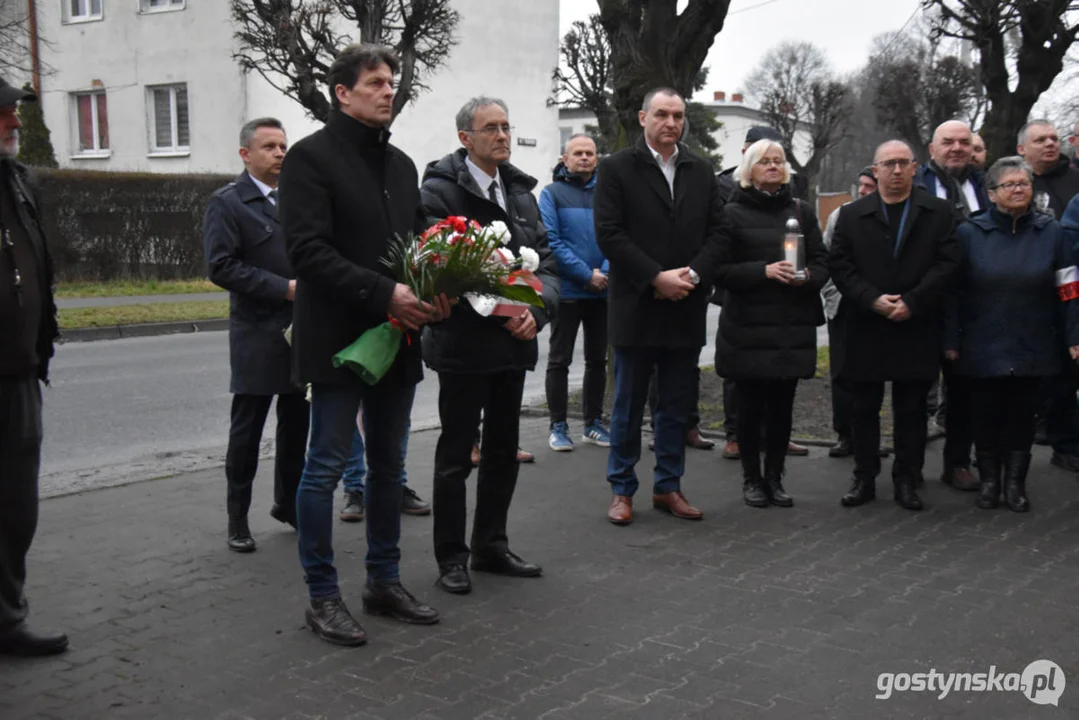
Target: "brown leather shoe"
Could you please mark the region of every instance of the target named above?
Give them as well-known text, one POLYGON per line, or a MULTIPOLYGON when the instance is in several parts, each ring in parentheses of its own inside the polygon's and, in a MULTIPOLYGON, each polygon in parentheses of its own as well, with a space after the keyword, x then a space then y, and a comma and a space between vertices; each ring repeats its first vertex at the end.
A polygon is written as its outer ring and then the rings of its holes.
POLYGON ((790 456, 809 456, 809 448, 804 446, 799 445, 789 441, 787 455, 790 456))
POLYGON ((480 453, 480 449, 478 444, 474 444, 471 451, 471 462, 474 467, 479 465, 481 457, 480 453))
POLYGON ((632 521, 632 497, 627 496, 615 495, 607 514, 607 519, 612 523, 618 525, 629 525, 632 521))
POLYGON ((689 504, 681 491, 664 494, 653 494, 653 508, 666 511, 679 518, 693 520, 699 520, 703 518, 703 513, 699 510, 689 504))
POLYGON ((735 460, 740 459, 740 450, 738 442, 734 440, 727 441, 723 450, 722 451, 722 458, 735 460))
POLYGON ((703 437, 696 426, 687 431, 685 439, 686 446, 701 450, 709 450, 713 449, 715 445, 714 441, 703 437))
POLYGON ((956 468, 949 473, 945 473, 941 478, 943 482, 958 490, 965 491, 974 491, 980 489, 980 480, 967 468, 956 468))
POLYGON ((535 460, 535 455, 532 453, 524 450, 518 447, 516 458, 518 463, 533 463, 535 460))

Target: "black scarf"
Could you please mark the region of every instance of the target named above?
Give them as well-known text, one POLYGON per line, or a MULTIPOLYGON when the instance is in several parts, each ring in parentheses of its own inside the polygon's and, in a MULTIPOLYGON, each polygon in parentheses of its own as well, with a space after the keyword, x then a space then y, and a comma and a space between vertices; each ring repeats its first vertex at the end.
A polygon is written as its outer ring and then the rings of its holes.
POLYGON ((964 218, 969 218, 973 210, 970 205, 962 186, 970 179, 973 168, 969 165, 963 168, 959 174, 954 174, 938 165, 934 160, 929 160, 929 169, 936 177, 938 182, 944 187, 948 201, 955 207, 962 212, 964 218))

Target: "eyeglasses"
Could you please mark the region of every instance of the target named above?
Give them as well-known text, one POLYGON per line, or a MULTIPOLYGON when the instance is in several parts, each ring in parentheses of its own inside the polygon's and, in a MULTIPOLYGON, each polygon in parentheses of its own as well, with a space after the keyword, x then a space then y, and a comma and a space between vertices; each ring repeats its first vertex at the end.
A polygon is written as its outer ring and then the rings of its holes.
POLYGON ((1002 190, 1006 192, 1010 192, 1014 190, 1026 190, 1032 188, 1032 183, 1028 181, 1019 181, 1015 182, 1008 182, 999 184, 989 189, 1002 190))
POLYGON ((773 166, 781 168, 786 164, 786 161, 782 159, 778 159, 762 158, 755 163, 758 165, 764 167, 773 166))
POLYGON ((495 137, 501 132, 508 136, 512 134, 514 127, 508 124, 498 125, 491 124, 478 129, 473 129, 468 132, 477 133, 490 137, 495 137))
POLYGON ((873 167, 882 169, 894 172, 904 170, 909 167, 915 162, 911 159, 894 159, 879 162, 874 164, 873 167))

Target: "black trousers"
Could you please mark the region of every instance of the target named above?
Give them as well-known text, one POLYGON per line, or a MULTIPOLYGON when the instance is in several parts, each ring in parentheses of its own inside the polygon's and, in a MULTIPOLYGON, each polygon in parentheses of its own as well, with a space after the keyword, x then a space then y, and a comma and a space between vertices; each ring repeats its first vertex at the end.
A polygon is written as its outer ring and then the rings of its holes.
POLYGON ((943 381, 941 385, 943 401, 939 407, 945 419, 945 444, 943 450, 944 469, 969 468, 971 461, 971 451, 974 440, 970 379, 956 374, 952 362, 944 361, 943 366, 943 381))
POLYGON ((525 374, 524 370, 482 375, 439 373, 439 411, 442 430, 437 443, 435 455, 433 508, 435 558, 439 565, 466 564, 470 553, 477 555, 503 554, 508 550, 507 521, 519 471, 516 456, 519 438, 519 419, 525 374), (470 452, 480 424, 481 410, 483 414, 481 459, 478 469, 475 512, 470 547, 465 541, 467 518, 467 498, 466 481, 472 470, 470 452))
POLYGON ((727 440, 730 441, 737 439, 738 417, 738 396, 736 382, 730 379, 724 378, 723 381, 724 421, 724 430, 727 440))
POLYGON ((584 326, 584 350, 585 368, 583 380, 582 404, 583 417, 586 425, 601 418, 606 382, 607 324, 607 299, 560 300, 552 325, 548 362, 545 379, 547 400, 551 423, 566 422, 568 407, 568 372, 572 361, 576 338, 580 326, 584 326))
POLYGON ((42 437, 41 394, 39 380, 32 374, 0 377, 0 632, 19 624, 26 618, 28 607, 23 593, 26 577, 26 557, 36 531, 38 516, 38 478, 42 437))
MULTIPOLYGON (((1017 377, 995 377, 991 378, 966 378, 972 402, 974 423, 973 431, 978 452, 1002 457, 1008 452, 1030 452, 1034 440, 1036 416, 1041 404, 1040 390, 1043 378, 1017 377)), ((949 419, 948 430, 950 434, 951 424, 949 419)))
MULTIPOLYGON (((699 399, 700 379, 701 375, 699 366, 695 368, 696 376, 696 380, 693 386, 692 395, 692 402, 687 422, 685 427, 687 432, 699 426, 700 422, 699 399)), ((650 426, 654 429, 658 403, 658 395, 656 385, 656 375, 654 369, 649 381, 648 394, 648 401, 650 416, 650 426)))
MULTIPOLYGON (((933 381, 927 380, 901 380, 892 382, 895 454, 892 470, 893 480, 915 482, 922 475, 927 437, 927 396, 933 381)), ((852 442, 855 458, 855 476, 864 481, 874 481, 881 471, 880 446, 880 412, 884 395, 885 382, 852 382, 854 405, 854 420, 852 442)))
POLYGON ((746 477, 757 478, 761 476, 760 455, 763 448, 765 455, 764 472, 782 474, 791 434, 793 406, 797 387, 797 379, 777 379, 755 380, 738 380, 736 385, 738 400, 738 439, 743 472, 746 477))
MULTIPOLYGON (((246 517, 250 508, 253 481, 257 471, 260 444, 266 419, 274 396, 235 394, 232 401, 230 434, 226 458, 227 506, 229 517, 246 517)), ((304 467, 310 416, 310 408, 302 392, 277 395, 276 413, 277 417, 274 486, 274 501, 290 512, 295 508, 296 493, 304 467)))

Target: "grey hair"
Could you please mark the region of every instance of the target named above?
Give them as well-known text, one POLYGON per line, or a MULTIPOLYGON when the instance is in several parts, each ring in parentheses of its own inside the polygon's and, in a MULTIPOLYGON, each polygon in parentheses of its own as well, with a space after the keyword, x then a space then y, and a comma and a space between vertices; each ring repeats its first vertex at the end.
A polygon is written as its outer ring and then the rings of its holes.
POLYGON ((283 124, 278 119, 271 117, 263 117, 250 120, 242 126, 239 137, 240 141, 240 147, 250 148, 250 144, 253 139, 257 129, 264 127, 279 129, 284 132, 283 124))
POLYGON ((582 132, 580 133, 574 133, 567 139, 562 148, 562 153, 565 154, 567 148, 570 142, 576 139, 585 138, 592 140, 593 144, 597 144, 595 138, 591 135, 587 133, 582 132))
POLYGON ((679 92, 673 88, 664 86, 655 88, 647 92, 644 97, 642 102, 641 111, 647 113, 655 96, 660 95, 664 95, 677 97, 685 103, 685 100, 679 92))
POLYGON ((400 61, 393 49, 387 46, 368 44, 353 44, 345 47, 337 55, 326 76, 331 105, 335 110, 341 107, 334 88, 339 84, 352 89, 359 79, 362 71, 372 71, 384 64, 388 66, 393 75, 398 75, 400 68, 400 61))
POLYGON ((1041 118, 1032 120, 1026 123, 1020 130, 1017 137, 1017 145, 1025 145, 1028 139, 1029 130, 1033 127, 1038 126, 1047 126, 1056 129, 1054 124, 1048 119, 1041 118))
POLYGON ((456 126, 458 131, 464 131, 473 130, 472 126, 478 109, 492 105, 497 105, 509 116, 509 111, 508 107, 502 99, 498 98, 483 96, 478 96, 470 99, 461 107, 456 116, 456 126))
POLYGON ((1014 171, 1023 171, 1032 183, 1034 178, 1034 173, 1032 168, 1022 156, 1009 156, 1000 159, 993 163, 987 172, 985 181, 987 189, 995 189, 999 184, 1000 178, 1007 173, 1014 171))

